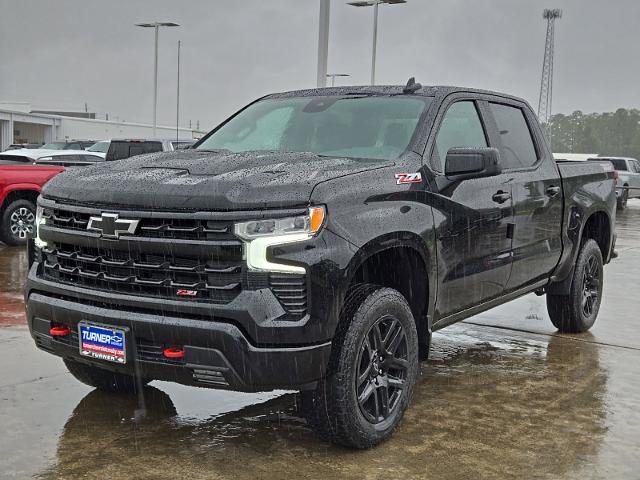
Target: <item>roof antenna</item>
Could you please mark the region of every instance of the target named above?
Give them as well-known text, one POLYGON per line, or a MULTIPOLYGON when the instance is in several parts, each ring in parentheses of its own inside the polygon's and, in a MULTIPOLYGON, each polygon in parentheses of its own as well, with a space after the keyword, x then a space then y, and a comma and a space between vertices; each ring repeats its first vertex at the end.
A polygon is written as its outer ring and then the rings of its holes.
POLYGON ((411 94, 414 93, 422 88, 421 84, 415 82, 415 77, 411 77, 408 81, 406 85, 403 90, 403 93, 407 94, 411 94))

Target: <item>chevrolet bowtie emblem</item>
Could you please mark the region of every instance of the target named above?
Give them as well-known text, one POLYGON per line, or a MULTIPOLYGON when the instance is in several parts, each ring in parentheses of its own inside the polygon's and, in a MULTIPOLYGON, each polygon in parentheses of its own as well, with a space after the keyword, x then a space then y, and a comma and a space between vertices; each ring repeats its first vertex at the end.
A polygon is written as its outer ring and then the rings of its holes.
POLYGON ((134 235, 140 220, 120 219, 118 214, 102 213, 100 217, 91 216, 86 230, 96 231, 101 233, 102 237, 113 239, 118 239, 121 234, 134 235))

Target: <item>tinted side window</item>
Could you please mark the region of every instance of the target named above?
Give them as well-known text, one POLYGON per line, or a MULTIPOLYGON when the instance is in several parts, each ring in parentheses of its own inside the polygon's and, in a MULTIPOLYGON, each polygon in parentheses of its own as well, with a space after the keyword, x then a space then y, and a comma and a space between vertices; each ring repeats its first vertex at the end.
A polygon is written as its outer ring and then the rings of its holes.
POLYGON ((145 153, 150 153, 159 152, 163 151, 162 144, 163 143, 157 142, 148 142, 144 144, 144 149, 145 153))
POLYGON ((128 157, 131 157, 142 154, 147 152, 142 144, 133 144, 129 146, 128 157))
POLYGON ((452 148, 458 147, 469 148, 488 147, 485 133, 476 108, 474 102, 470 101, 460 101, 450 106, 444 116, 437 135, 436 140, 431 159, 432 167, 437 171, 443 171, 443 165, 445 161, 447 152, 452 148))
POLYGON ((531 133, 522 109, 501 104, 490 103, 490 107, 496 122, 502 143, 501 152, 501 162, 504 168, 518 168, 529 167, 535 164, 538 159, 531 133))
POLYGON ((619 171, 627 171, 627 164, 625 160, 619 159, 609 159, 609 161, 613 164, 615 169, 619 171))

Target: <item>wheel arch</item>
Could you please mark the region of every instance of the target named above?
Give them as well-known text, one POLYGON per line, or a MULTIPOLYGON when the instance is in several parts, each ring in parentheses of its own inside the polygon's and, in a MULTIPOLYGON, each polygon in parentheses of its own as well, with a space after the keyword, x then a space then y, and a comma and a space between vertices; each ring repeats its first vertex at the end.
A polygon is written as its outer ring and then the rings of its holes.
POLYGON ((602 210, 598 210, 589 215, 583 225, 580 240, 580 246, 584 241, 586 239, 594 239, 600 248, 604 262, 608 261, 611 248, 612 238, 612 230, 611 219, 607 212, 602 210))
POLYGON ((40 194, 40 187, 36 185, 22 184, 24 185, 17 185, 11 186, 11 188, 5 191, 4 199, 0 205, 0 212, 4 210, 9 204, 17 200, 29 200, 35 205, 38 197, 40 194))
POLYGON ((435 297, 434 288, 435 275, 433 270, 431 254, 424 240, 415 233, 407 231, 386 234, 367 242, 358 252, 351 261, 347 271, 347 290, 358 283, 370 283, 398 290, 407 300, 412 310, 420 339, 429 334, 431 327, 431 301, 435 297))

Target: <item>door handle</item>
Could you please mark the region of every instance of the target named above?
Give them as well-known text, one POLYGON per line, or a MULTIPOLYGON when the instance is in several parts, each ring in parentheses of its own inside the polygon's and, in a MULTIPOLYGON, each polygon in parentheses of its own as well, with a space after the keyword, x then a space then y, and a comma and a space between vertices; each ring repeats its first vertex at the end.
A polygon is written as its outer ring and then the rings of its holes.
POLYGON ((510 199, 511 199, 511 195, 510 193, 499 190, 499 191, 495 193, 492 197, 493 201, 500 204, 504 203, 510 199))
POLYGON ((550 186, 545 190, 545 192, 547 196, 552 197, 556 195, 560 192, 560 187, 558 186, 552 186, 554 185, 550 186))

